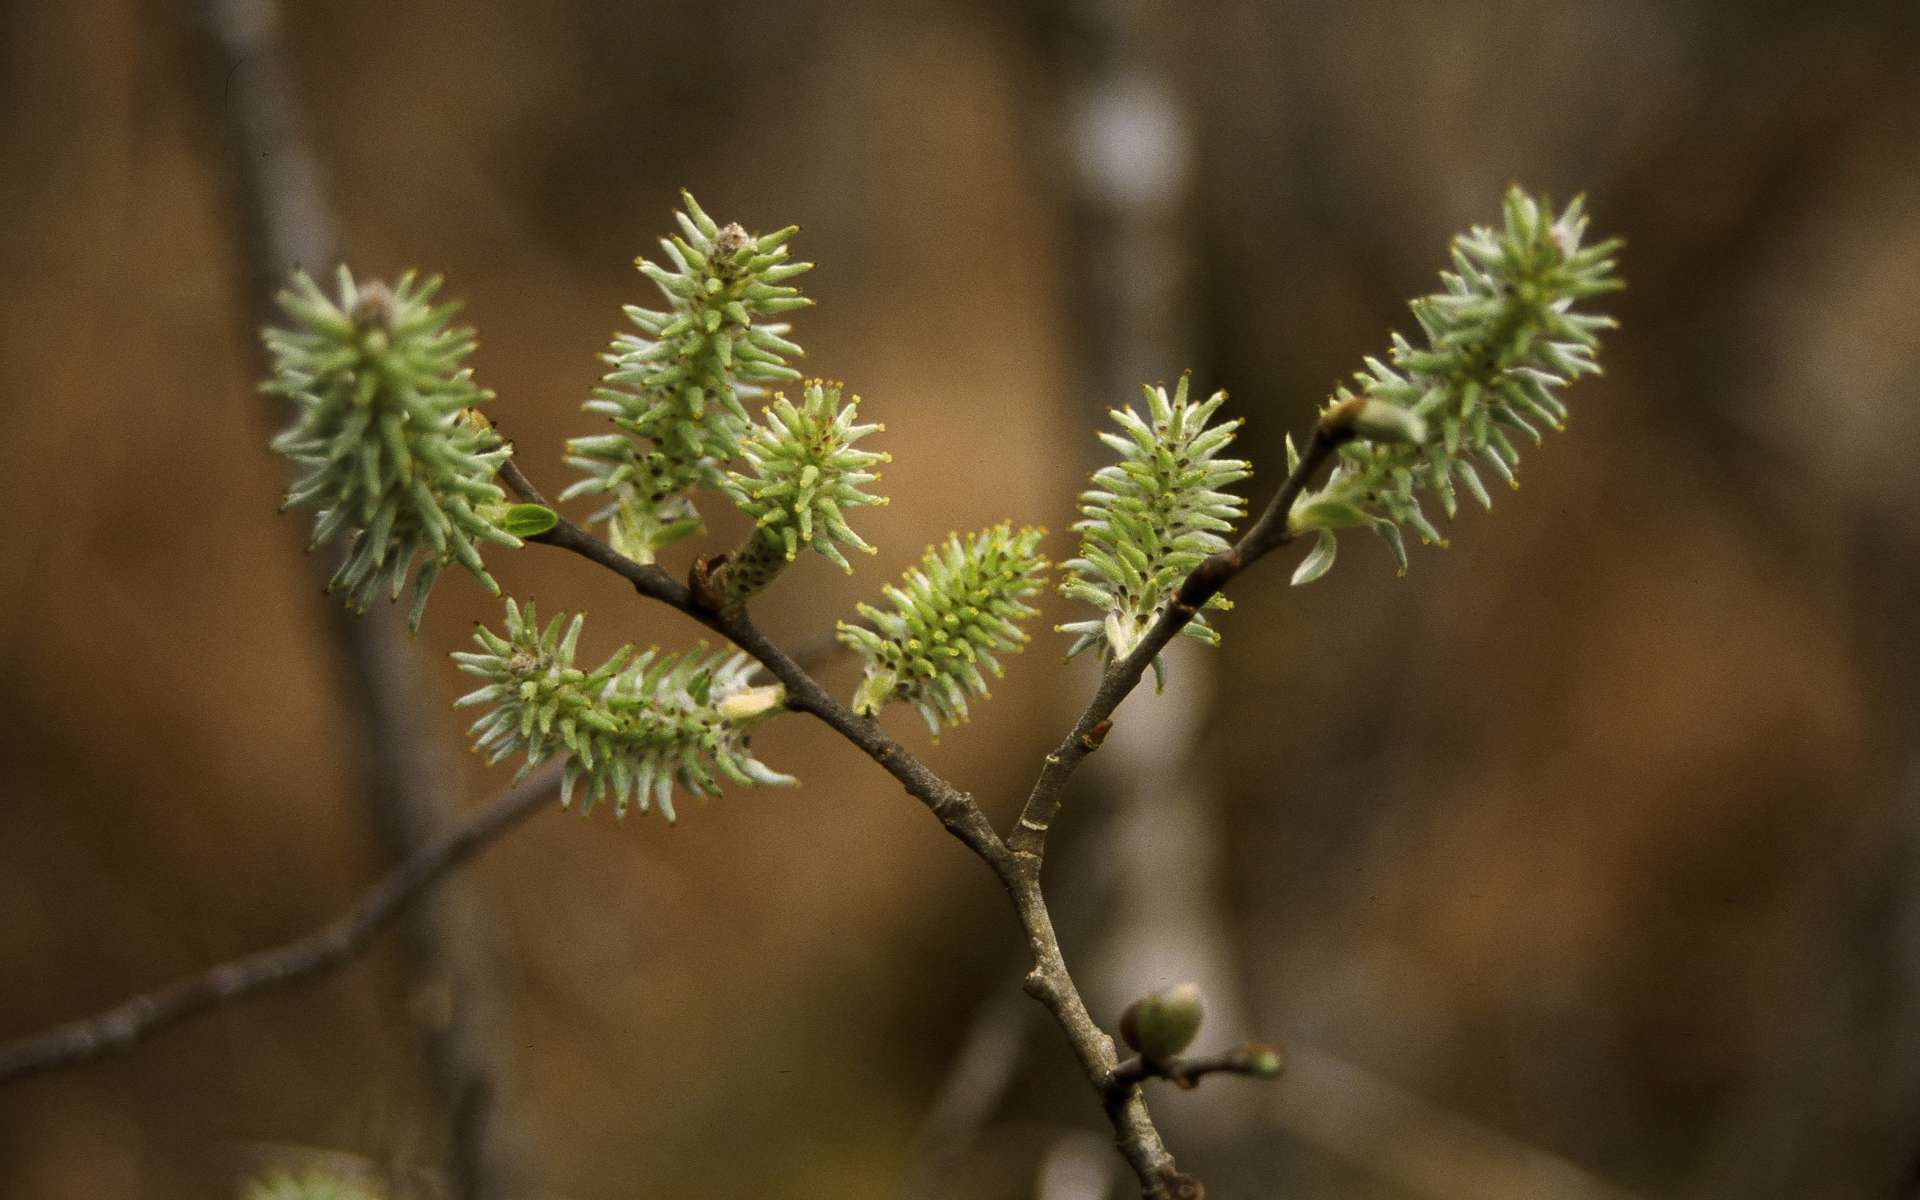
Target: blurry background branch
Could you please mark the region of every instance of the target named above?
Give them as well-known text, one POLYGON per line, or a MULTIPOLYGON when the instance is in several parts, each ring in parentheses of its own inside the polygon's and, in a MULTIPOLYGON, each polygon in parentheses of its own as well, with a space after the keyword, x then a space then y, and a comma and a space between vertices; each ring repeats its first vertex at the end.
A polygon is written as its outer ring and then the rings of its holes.
MULTIPOLYGON (((296 268, 325 273, 341 259, 321 181, 324 171, 306 138, 299 94, 277 0, 204 0, 207 93, 224 134, 229 199, 241 252, 248 336, 274 318, 273 298, 296 268)), ((531 1174, 530 1147, 501 1107, 508 1048, 499 1031, 504 1018, 485 943, 488 927, 477 897, 452 891, 427 896, 407 917, 409 1005, 441 1113, 449 1172, 457 1200, 498 1200, 524 1192, 531 1174)), ((458 836, 457 768, 433 689, 426 687, 417 655, 393 620, 358 620, 332 596, 325 603, 347 684, 350 710, 357 715, 367 812, 389 856, 407 864, 458 836)), ((311 559, 320 582, 332 574, 331 554, 311 559)), ((272 427, 279 428, 285 415, 276 404, 262 411, 272 427)))
POLYGON ((536 773, 457 825, 430 838, 361 896, 348 913, 319 929, 282 946, 226 962, 164 988, 131 998, 107 1011, 0 1047, 0 1084, 130 1051, 145 1039, 197 1015, 265 991, 305 981, 342 967, 366 949, 379 933, 427 896, 453 871, 551 801, 559 778, 557 766, 536 773))

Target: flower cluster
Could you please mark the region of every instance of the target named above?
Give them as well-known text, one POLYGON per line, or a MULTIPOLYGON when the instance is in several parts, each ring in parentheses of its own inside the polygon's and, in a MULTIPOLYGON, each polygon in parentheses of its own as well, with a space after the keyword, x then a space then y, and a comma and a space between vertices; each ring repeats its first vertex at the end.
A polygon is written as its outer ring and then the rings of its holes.
POLYGON ((747 471, 728 471, 721 488, 756 524, 744 545, 728 557, 717 584, 725 604, 739 604, 765 588, 802 549, 810 548, 851 572, 840 543, 871 554, 875 550, 847 525, 843 515, 846 509, 886 503, 885 499, 862 490, 879 477, 868 468, 890 460, 886 453, 855 449, 853 444, 884 426, 855 423, 859 396, 842 403, 842 384, 808 381, 799 407, 780 394, 739 444, 747 471))
MULTIPOLYGON (((1334 562, 1334 529, 1369 526, 1387 540, 1403 572, 1407 563, 1400 525, 1411 526, 1424 543, 1445 541, 1423 511, 1415 490, 1429 491, 1449 518, 1457 511, 1456 485, 1485 507, 1492 503, 1473 459, 1513 486, 1519 456, 1510 435, 1517 433, 1539 444, 1542 426, 1562 429, 1568 410, 1555 392, 1582 375, 1601 373, 1594 357, 1600 331, 1616 327, 1609 317, 1574 311, 1574 303, 1622 286, 1613 275, 1618 239, 1582 247, 1587 220, 1577 199, 1560 212, 1515 188, 1506 195, 1502 229, 1475 228, 1452 244, 1453 270, 1441 273, 1444 291, 1411 302, 1428 344, 1423 349, 1395 334, 1390 366, 1370 357, 1356 377, 1359 393, 1340 387, 1327 410, 1365 414, 1359 437, 1341 447, 1338 466, 1324 486, 1299 497, 1288 516, 1292 533, 1317 532, 1319 541, 1294 576, 1297 584, 1320 577, 1334 562)), ((1290 470, 1297 461, 1289 444, 1290 470)))
POLYGON ((873 627, 841 623, 838 637, 862 656, 867 671, 853 702, 857 713, 872 714, 894 699, 911 703, 933 730, 968 719, 967 694, 986 696, 989 690, 979 667, 984 666, 997 678, 1003 671, 994 654, 1018 650, 1029 637, 1018 624, 1038 611, 1024 601, 1042 591, 1047 562, 1036 549, 1045 531, 1026 527, 1016 532, 1006 522, 963 538, 953 533, 942 546, 929 547, 920 565, 906 572, 900 585, 885 588, 891 611, 862 603, 858 611, 873 627))
MULTIPOLYGON (((1231 441, 1241 421, 1207 424, 1227 398, 1223 390, 1198 403, 1189 400, 1190 375, 1183 374, 1170 398, 1164 387, 1145 387, 1146 418, 1128 408, 1111 411, 1124 434, 1101 432, 1101 439, 1122 455, 1119 462, 1100 469, 1080 497, 1083 519, 1073 526, 1082 536, 1079 557, 1066 562, 1062 593, 1095 606, 1103 616, 1058 627, 1077 636, 1068 658, 1098 643, 1108 658, 1126 657, 1162 612, 1172 591, 1201 560, 1229 546, 1223 537, 1246 512, 1244 500, 1222 490, 1252 473, 1246 461, 1218 457, 1231 441)), ((1182 631, 1214 644, 1219 635, 1196 616, 1182 631)), ((1216 596, 1209 606, 1226 607, 1225 597, 1216 596)))
POLYGON ((486 685, 462 697, 457 704, 490 706, 469 732, 490 766, 515 753, 525 755, 520 777, 555 754, 569 754, 563 775, 562 804, 569 804, 575 785, 586 782, 586 812, 611 792, 617 815, 624 815, 630 799, 644 812, 656 801, 669 823, 676 819, 671 796, 675 784, 699 797, 719 794, 718 774, 740 784, 792 785, 794 778, 770 770, 749 752, 752 728, 783 709, 783 688, 749 684, 753 666, 744 654, 662 654, 650 649, 635 657, 632 646, 624 646, 591 672, 573 665, 584 618, 558 615, 542 629, 530 602, 524 610, 508 599, 505 637, 481 626, 474 634, 482 652, 453 654, 461 670, 485 679, 486 685))
POLYGON ((273 448, 303 468, 283 507, 317 506, 313 547, 350 534, 349 550, 329 586, 344 590, 351 606, 362 612, 381 591, 396 599, 422 553, 409 621, 416 629, 431 587, 444 566, 458 560, 496 595, 499 589, 485 569, 476 543, 486 540, 517 548, 521 542, 488 515, 504 500, 492 477, 511 452, 471 409, 489 397, 461 366, 475 345, 471 329, 450 327, 456 304, 433 305, 439 279, 418 283, 410 273, 391 288, 381 282, 358 283, 342 266, 335 300, 301 272, 279 299, 297 328, 265 330, 263 337, 274 361, 267 390, 290 397, 300 408, 296 425, 273 440, 273 448))
POLYGON ((609 541, 636 561, 653 562, 659 549, 700 529, 701 521, 688 492, 695 487, 719 487, 725 463, 737 456, 752 421, 743 401, 761 394, 764 385, 801 378, 785 361, 804 352, 784 336, 788 326, 769 319, 812 303, 784 282, 812 268, 810 263, 788 261, 787 245, 797 226, 755 237, 736 224, 718 225, 683 191, 684 212, 676 213, 682 232, 661 241, 667 265, 638 259, 639 270, 655 283, 667 302, 664 311, 629 306, 624 311, 640 332, 617 335, 605 358, 613 368, 585 408, 608 415, 621 432, 570 440, 568 462, 587 473, 562 494, 562 499, 591 494, 606 500, 592 520, 609 522, 609 541))

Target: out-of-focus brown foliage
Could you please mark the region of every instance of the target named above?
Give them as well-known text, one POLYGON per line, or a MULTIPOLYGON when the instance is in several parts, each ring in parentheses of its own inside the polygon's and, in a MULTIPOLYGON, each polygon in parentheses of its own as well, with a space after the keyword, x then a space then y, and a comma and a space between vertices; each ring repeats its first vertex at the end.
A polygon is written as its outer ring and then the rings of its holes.
MULTIPOLYGON (((1190 770, 1216 799, 1248 1029, 1208 1031, 1316 1047, 1650 1197, 1905 1196, 1920 1148, 1920 659, 1915 658, 1920 244, 1920 34, 1910 5, 1529 4, 1420 6, 1362 3, 1145 5, 1149 51, 1182 100, 1195 142, 1185 189, 1198 361, 1201 386, 1227 385, 1269 486, 1281 439, 1430 284, 1448 233, 1491 215, 1506 182, 1589 195, 1599 232, 1630 236, 1606 378, 1576 388, 1574 427, 1526 457, 1524 484, 1395 581, 1385 552, 1355 539, 1328 581, 1291 593, 1278 567, 1241 587, 1190 770)), ((758 228, 798 220, 818 307, 797 318, 810 370, 847 381, 887 429, 889 506, 860 524, 883 552, 853 579, 803 563, 761 609, 776 636, 820 631, 946 532, 1010 515, 1064 530, 1093 444, 1076 383, 1081 241, 1054 138, 1065 70, 1049 22, 1024 6, 856 3, 292 5, 287 31, 346 250, 361 271, 440 270, 484 335, 476 366, 530 474, 551 484, 620 304, 645 294, 628 261, 664 229, 676 187, 758 228)), ((297 519, 282 519, 211 115, 218 102, 184 8, 94 0, 0 6, 0 464, 7 599, 0 607, 0 1037, 22 1034, 331 918, 379 865, 340 743, 349 730, 297 519)), ((797 720, 756 745, 807 785, 690 806, 680 825, 541 817, 470 871, 513 1012, 518 1080, 502 1109, 531 1130, 555 1195, 893 1196, 908 1171, 914 1133, 975 1006, 1004 986, 1018 949, 994 883, 868 763, 797 720)), ((113 1061, 0 1092, 0 1194, 193 1196, 228 1186, 234 1143, 294 1141, 416 1163, 440 1153, 392 964, 380 954, 329 983, 228 1010, 113 1061)), ((1274 1122, 1287 1080, 1232 1096, 1240 1118, 1175 1138, 1182 1162, 1227 1195, 1413 1196, 1366 1159, 1333 1154, 1274 1122)), ((1089 682, 1044 633, 972 722, 927 751, 1002 818, 1089 682)), ((1099 1125, 1051 1031, 1029 1039, 1031 1089, 945 1181, 952 1196, 1027 1194, 1047 1127, 1099 1125)), ((497 563, 509 591, 592 611, 590 638, 690 641, 690 629, 577 562, 532 549, 497 563)), ((458 685, 443 656, 494 603, 454 579, 438 589, 417 655, 448 700, 458 685)), ((464 786, 477 799, 506 782, 471 763, 464 786)), ((1153 737, 1123 709, 1114 740, 1153 737)))

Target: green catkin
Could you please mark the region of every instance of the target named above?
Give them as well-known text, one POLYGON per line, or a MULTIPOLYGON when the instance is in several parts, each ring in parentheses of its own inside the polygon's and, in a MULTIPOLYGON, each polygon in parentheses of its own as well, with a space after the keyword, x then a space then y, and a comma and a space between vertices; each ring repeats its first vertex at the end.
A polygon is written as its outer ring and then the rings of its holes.
MULTIPOLYGON (((1428 344, 1422 349, 1396 333, 1388 365, 1369 357, 1354 389, 1338 388, 1328 410, 1362 399, 1403 410, 1406 420, 1390 437, 1359 437, 1341 447, 1336 468, 1323 487, 1300 495, 1288 517, 1292 534, 1316 533, 1318 542, 1295 575, 1295 584, 1315 580, 1333 565, 1336 529, 1369 526, 1387 541, 1402 573, 1407 563, 1401 526, 1411 527, 1423 543, 1445 543, 1415 494, 1427 491, 1449 519, 1457 510, 1457 487, 1488 508, 1492 502, 1475 461, 1512 486, 1519 457, 1512 434, 1539 444, 1542 427, 1563 428, 1569 412, 1557 392, 1582 375, 1597 375, 1598 333, 1617 326, 1609 317, 1574 310, 1578 302, 1622 287, 1614 272, 1618 239, 1582 246, 1587 221, 1578 198, 1555 217, 1551 205, 1516 188, 1507 192, 1501 229, 1475 228, 1452 243, 1452 270, 1441 273, 1444 290, 1411 302, 1428 344)), ((1289 470, 1299 460, 1289 441, 1289 470)))
POLYGON ((802 550, 811 549, 852 573, 841 544, 869 554, 875 550, 847 525, 843 515, 848 509, 887 503, 863 489, 879 477, 868 469, 889 460, 888 454, 855 449, 853 444, 884 427, 876 424, 855 424, 859 397, 842 402, 842 385, 813 379, 806 384, 800 406, 779 394, 739 444, 746 470, 728 472, 721 488, 755 524, 754 530, 726 562, 716 581, 723 605, 739 605, 765 588, 802 550))
POLYGON ((388 1190, 369 1180, 351 1177, 320 1167, 310 1167, 297 1174, 282 1170, 248 1182, 241 1191, 242 1200, 387 1200, 388 1190))
POLYGON ((346 554, 328 589, 343 591, 351 608, 363 612, 382 591, 396 599, 420 560, 409 624, 416 629, 432 586, 443 567, 458 561, 496 595, 500 589, 483 566, 477 543, 522 544, 492 519, 505 495, 492 479, 511 453, 473 409, 492 396, 475 385, 463 363, 475 346, 472 330, 450 326, 456 304, 432 305, 440 280, 417 283, 411 272, 390 288, 381 282, 358 283, 343 265, 338 272, 338 299, 330 298, 303 272, 279 298, 295 328, 264 331, 274 370, 264 389, 293 399, 300 411, 295 425, 275 438, 271 446, 302 469, 283 506, 318 508, 312 542, 315 547, 349 536, 346 554))
POLYGON ((638 332, 617 335, 604 358, 612 368, 585 408, 609 417, 619 432, 571 439, 567 461, 587 474, 561 493, 562 501, 589 494, 604 502, 590 520, 607 524, 610 544, 636 562, 653 562, 661 549, 699 530, 703 524, 689 492, 696 488, 719 488, 752 423, 745 403, 769 385, 798 380, 801 375, 785 361, 805 352, 785 337, 789 327, 774 318, 812 303, 787 282, 813 265, 789 260, 788 242, 797 226, 762 235, 750 235, 738 224, 719 225, 684 191, 679 233, 661 241, 665 262, 635 261, 664 297, 665 309, 625 308, 638 332))
POLYGON ((884 589, 891 609, 862 604, 858 610, 873 628, 841 623, 838 637, 863 657, 867 671, 853 701, 856 712, 869 715, 895 700, 911 703, 933 731, 968 719, 967 695, 989 695, 983 668, 997 678, 1004 672, 994 655, 1018 650, 1029 638, 1019 624, 1038 611, 1025 602, 1044 588, 1047 563, 1037 550, 1044 531, 1027 527, 1015 532, 1004 523, 968 536, 950 535, 944 544, 929 548, 918 567, 906 571, 901 583, 884 589))
POLYGON ((778 685, 754 686, 748 681, 755 668, 745 654, 663 653, 624 646, 591 672, 573 662, 585 618, 557 615, 542 629, 531 602, 524 609, 508 599, 505 637, 480 626, 474 635, 481 652, 452 655, 461 670, 487 681, 456 704, 488 706, 469 731, 490 766, 518 753, 525 758, 517 779, 556 754, 568 756, 562 779, 562 804, 570 804, 575 787, 585 787, 584 812, 611 795, 617 815, 624 816, 631 801, 644 813, 656 802, 669 823, 677 819, 671 796, 675 787, 697 796, 718 795, 722 777, 739 784, 792 785, 796 780, 767 768, 750 753, 749 738, 756 725, 783 710, 784 692, 778 685))
MULTIPOLYGON (((1065 563, 1061 593, 1100 609, 1100 617, 1061 625, 1058 630, 1076 635, 1067 658, 1097 645, 1106 659, 1125 658, 1159 617, 1175 588, 1202 559, 1229 546, 1224 537, 1245 514, 1245 501, 1222 490, 1252 473, 1246 461, 1218 457, 1232 441, 1240 420, 1208 425, 1227 397, 1223 390, 1198 403, 1189 399, 1190 376, 1183 373, 1171 398, 1163 387, 1143 387, 1147 410, 1116 409, 1111 414, 1123 433, 1101 432, 1101 440, 1122 455, 1119 462, 1099 469, 1079 499, 1083 519, 1073 527, 1081 533, 1080 556, 1065 563)), ((1197 616, 1182 631, 1212 645, 1219 635, 1197 616)), ((1228 607, 1224 597, 1215 597, 1210 607, 1228 607)))

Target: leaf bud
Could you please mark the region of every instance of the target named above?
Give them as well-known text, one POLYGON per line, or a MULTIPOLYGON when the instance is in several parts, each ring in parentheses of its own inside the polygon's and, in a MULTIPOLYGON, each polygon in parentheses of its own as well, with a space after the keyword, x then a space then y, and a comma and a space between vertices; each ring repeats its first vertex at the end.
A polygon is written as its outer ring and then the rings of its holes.
POLYGON ((1238 1049, 1237 1058, 1243 1071, 1250 1076, 1263 1079, 1277 1078, 1284 1069, 1284 1056, 1278 1047, 1265 1043, 1247 1043, 1238 1049))
POLYGON ((1179 1054, 1191 1043, 1201 1027, 1204 1014, 1198 984, 1186 982, 1169 989, 1144 996, 1132 1003, 1121 1016, 1120 1029, 1123 1041, 1148 1061, 1163 1062, 1179 1054))

